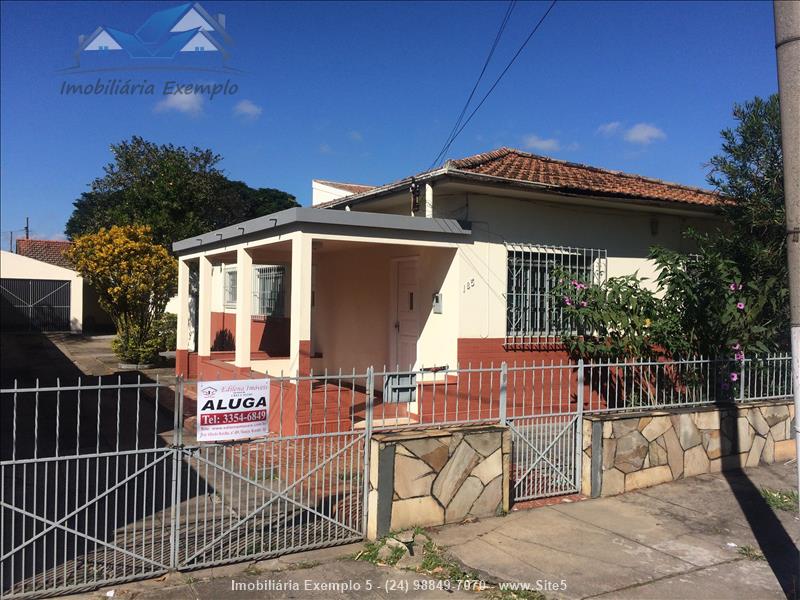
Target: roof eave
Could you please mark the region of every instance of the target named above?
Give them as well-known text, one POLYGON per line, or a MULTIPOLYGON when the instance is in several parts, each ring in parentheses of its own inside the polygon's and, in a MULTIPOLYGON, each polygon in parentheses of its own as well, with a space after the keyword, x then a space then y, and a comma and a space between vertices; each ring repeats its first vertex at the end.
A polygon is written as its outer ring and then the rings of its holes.
POLYGON ((314 208, 321 209, 337 208, 346 205, 356 204, 395 193, 408 187, 413 179, 418 182, 425 182, 441 177, 449 172, 447 165, 443 166, 445 167, 417 175, 408 177, 382 186, 378 186, 370 190, 350 195, 318 205, 314 208))
MULTIPOLYGON (((567 197, 581 197, 611 200, 652 209, 688 210, 694 213, 701 212, 717 214, 722 210, 722 206, 707 205, 677 200, 664 200, 638 196, 598 192, 528 181, 483 174, 452 168, 449 160, 442 168, 413 177, 418 182, 426 182, 447 177, 498 186, 510 186, 516 189, 535 191, 543 191, 567 197)), ((358 204, 396 193, 410 185, 412 177, 408 177, 402 180, 364 192, 347 196, 316 207, 320 209, 339 208, 348 205, 358 204)))
POLYGON ((295 207, 246 221, 172 243, 172 249, 178 256, 182 255, 265 237, 269 237, 306 227, 349 228, 349 234, 355 230, 362 231, 388 230, 400 232, 402 236, 411 232, 423 235, 444 236, 471 236, 471 230, 468 225, 453 219, 423 219, 406 216, 366 212, 356 212, 320 211, 313 208, 295 207))

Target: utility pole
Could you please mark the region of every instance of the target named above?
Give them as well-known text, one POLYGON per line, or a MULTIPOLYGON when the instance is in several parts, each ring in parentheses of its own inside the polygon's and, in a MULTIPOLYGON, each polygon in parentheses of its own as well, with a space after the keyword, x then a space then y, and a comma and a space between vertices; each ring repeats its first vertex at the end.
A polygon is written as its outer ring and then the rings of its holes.
POLYGON ((793 394, 795 410, 794 429, 797 453, 798 487, 800 492, 800 393, 800 2, 784 0, 774 0, 774 16, 781 120, 787 241, 787 256, 789 271, 790 318, 793 394))
POLYGON ((26 217, 25 234, 25 238, 26 240, 29 239, 29 234, 30 230, 29 225, 29 217, 26 217))

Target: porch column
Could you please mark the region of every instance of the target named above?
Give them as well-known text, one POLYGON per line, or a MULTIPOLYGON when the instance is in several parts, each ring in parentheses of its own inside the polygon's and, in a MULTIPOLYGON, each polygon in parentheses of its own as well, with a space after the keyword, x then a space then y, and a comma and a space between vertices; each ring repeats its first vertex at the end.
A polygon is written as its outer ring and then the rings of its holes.
POLYGON ((241 368, 249 368, 251 364, 251 325, 252 303, 252 288, 253 276, 252 267, 253 263, 252 258, 248 251, 240 247, 237 251, 237 267, 236 274, 237 284, 236 307, 235 338, 235 355, 234 366, 241 368))
POLYGON ((291 290, 290 349, 290 372, 298 372, 305 375, 310 371, 311 297, 312 261, 312 239, 308 234, 296 233, 292 239, 291 290))
POLYGON ((431 183, 426 183, 425 188, 425 218, 433 218, 434 189, 431 183))
POLYGON ((188 263, 182 259, 178 259, 177 320, 176 343, 176 375, 188 376, 189 301, 189 283, 190 271, 188 263))
POLYGON ((200 256, 198 260, 199 262, 199 286, 197 346, 198 357, 210 357, 211 345, 211 302, 212 298, 211 279, 211 261, 205 256, 200 256))

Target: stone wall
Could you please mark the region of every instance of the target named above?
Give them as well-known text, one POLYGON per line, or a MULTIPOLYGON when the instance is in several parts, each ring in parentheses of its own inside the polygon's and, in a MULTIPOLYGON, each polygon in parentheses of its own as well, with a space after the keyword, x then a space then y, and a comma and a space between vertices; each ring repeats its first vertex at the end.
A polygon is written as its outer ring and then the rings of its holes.
POLYGON ((584 419, 582 492, 593 497, 613 495, 678 479, 706 473, 786 460, 795 457, 795 443, 792 436, 794 406, 786 401, 719 407, 697 407, 666 412, 592 416, 584 419))
POLYGON ((510 436, 506 428, 498 426, 472 426, 464 427, 373 435, 370 450, 370 483, 367 534, 372 540, 392 532, 417 526, 432 526, 460 522, 468 518, 493 516, 509 510, 510 436))

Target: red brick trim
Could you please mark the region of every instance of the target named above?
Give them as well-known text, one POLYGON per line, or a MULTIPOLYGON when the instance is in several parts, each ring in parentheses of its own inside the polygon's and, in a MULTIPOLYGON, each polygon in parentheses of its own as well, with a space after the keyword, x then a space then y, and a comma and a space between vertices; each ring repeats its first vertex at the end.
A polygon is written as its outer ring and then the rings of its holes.
POLYGON ((569 360, 569 355, 562 345, 541 345, 531 346, 525 349, 506 349, 505 344, 505 338, 458 338, 457 343, 457 359, 460 366, 464 367, 470 364, 474 367, 480 364, 486 366, 493 364, 498 367, 503 361, 510 365, 517 364, 546 361, 560 362, 569 360))

